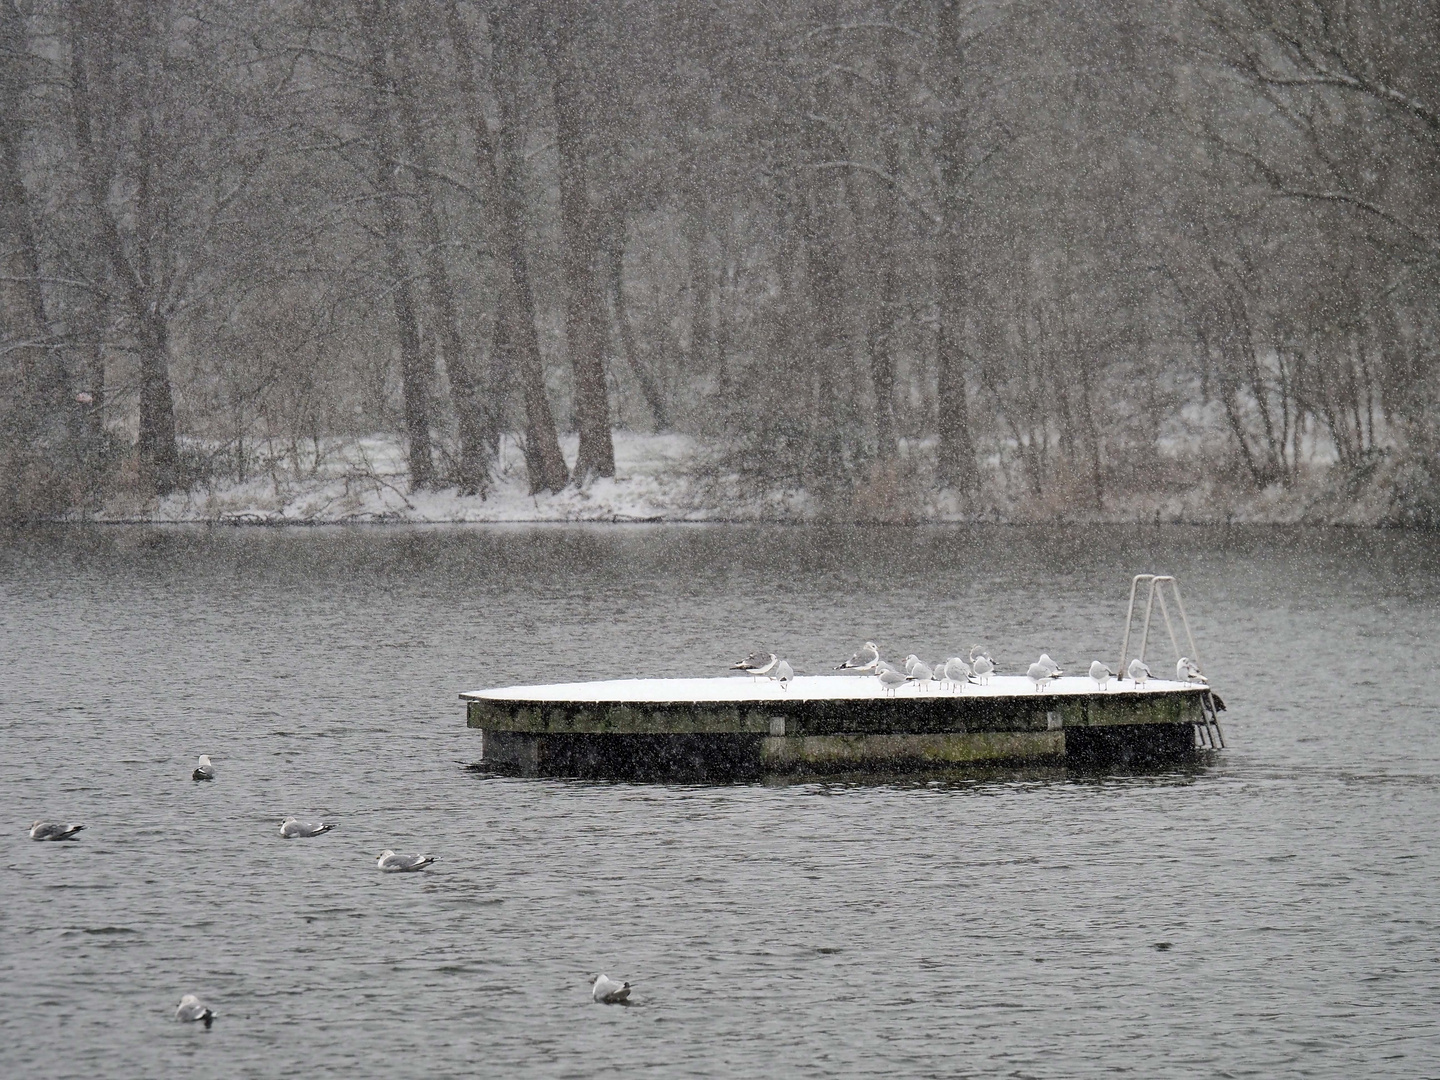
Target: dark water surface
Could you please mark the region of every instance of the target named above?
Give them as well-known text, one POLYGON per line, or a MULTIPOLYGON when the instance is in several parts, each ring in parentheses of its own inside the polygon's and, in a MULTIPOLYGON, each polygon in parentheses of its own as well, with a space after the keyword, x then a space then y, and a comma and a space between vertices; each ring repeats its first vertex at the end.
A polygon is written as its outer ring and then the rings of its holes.
POLYGON ((19 1077, 620 1076, 845 1075, 1440 1076, 1440 545, 1434 537, 1355 531, 956 528, 869 530, 594 526, 589 528, 27 531, 0 540, 0 1074, 19 1077), (712 674, 757 643, 773 644, 803 672, 835 664, 868 636, 895 653, 947 654, 984 640, 1013 671, 1044 648, 1068 667, 1116 656, 1128 575, 1148 568, 1180 576, 1204 663, 1226 700, 1229 749, 1210 767, 1154 776, 1003 775, 964 781, 676 787, 488 779, 462 768, 480 749, 454 695, 477 686, 611 676, 712 674), (598 969, 637 983, 632 1009, 591 1005, 585 978, 598 969), (422 875, 380 875, 373 859, 384 848, 431 850, 441 861, 422 875), (312 841, 281 841, 277 822, 286 813, 335 815, 340 828, 312 841), (25 831, 36 817, 88 823, 77 843, 33 844, 25 831), (170 1019, 180 995, 195 991, 219 1013, 211 1032, 170 1019), (199 752, 213 757, 220 778, 202 786, 188 778, 199 752))

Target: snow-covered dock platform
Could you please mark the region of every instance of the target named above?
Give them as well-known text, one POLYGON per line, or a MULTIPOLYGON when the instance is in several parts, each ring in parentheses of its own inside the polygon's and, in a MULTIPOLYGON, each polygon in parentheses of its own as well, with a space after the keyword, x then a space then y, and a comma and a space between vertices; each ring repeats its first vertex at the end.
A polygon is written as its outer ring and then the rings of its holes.
POLYGON ((1129 680, 1115 681, 1102 691, 1089 677, 1061 677, 1038 691, 1026 677, 995 675, 987 684, 950 687, 909 683, 891 694, 875 676, 798 676, 787 684, 751 677, 617 680, 490 689, 465 693, 468 726, 482 731, 482 761, 487 768, 511 774, 699 781, 749 779, 779 773, 930 771, 980 763, 1094 765, 1159 763, 1188 757, 1207 741, 1214 706, 1204 685, 1151 679, 1139 687, 1129 680))

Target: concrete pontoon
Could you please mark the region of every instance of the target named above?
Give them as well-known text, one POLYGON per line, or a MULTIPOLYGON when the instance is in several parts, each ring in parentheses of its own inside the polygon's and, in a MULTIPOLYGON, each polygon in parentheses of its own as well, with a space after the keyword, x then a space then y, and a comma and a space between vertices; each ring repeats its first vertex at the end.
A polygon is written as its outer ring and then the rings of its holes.
MULTIPOLYGON (((511 774, 693 781, 741 780, 786 773, 929 771, 982 764, 1144 765, 1174 761, 1224 744, 1216 712, 1224 707, 1206 684, 1149 679, 1142 684, 1114 679, 1105 690, 1088 677, 1060 677, 1039 689, 1025 677, 994 675, 984 684, 909 683, 892 693, 873 675, 798 676, 786 683, 743 675, 725 678, 630 679, 489 689, 465 693, 468 726, 482 731, 482 762, 486 768, 511 774)), ((1139 655, 1142 659, 1154 594, 1174 579, 1143 574, 1132 583, 1131 616, 1136 586, 1148 579, 1152 591, 1139 655)), ((1128 620, 1120 670, 1124 670, 1130 627, 1128 620)))

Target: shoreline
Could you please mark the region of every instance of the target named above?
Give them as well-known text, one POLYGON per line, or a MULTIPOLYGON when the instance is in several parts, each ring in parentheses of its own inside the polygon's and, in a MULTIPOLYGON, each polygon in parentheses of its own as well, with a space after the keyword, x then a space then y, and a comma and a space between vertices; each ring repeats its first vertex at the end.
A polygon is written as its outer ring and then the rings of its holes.
POLYGON ((1236 483, 1203 480, 1169 460, 1154 487, 1128 495, 1108 494, 1100 510, 1070 478, 1059 477, 1039 494, 995 457, 979 468, 972 497, 938 486, 924 446, 897 462, 870 465, 865 478, 822 490, 752 479, 722 465, 701 442, 684 435, 615 432, 617 476, 552 493, 529 494, 521 449, 504 445, 487 496, 462 495, 456 487, 410 490, 403 446, 390 437, 337 440, 299 458, 268 457, 266 467, 242 481, 216 478, 162 498, 143 498, 130 491, 111 494, 98 508, 27 521, 32 524, 282 527, 413 525, 659 524, 877 526, 1184 526, 1222 528, 1240 525, 1428 529, 1427 522, 1404 513, 1393 467, 1351 484, 1319 465, 1287 487, 1277 484, 1259 491, 1236 483))

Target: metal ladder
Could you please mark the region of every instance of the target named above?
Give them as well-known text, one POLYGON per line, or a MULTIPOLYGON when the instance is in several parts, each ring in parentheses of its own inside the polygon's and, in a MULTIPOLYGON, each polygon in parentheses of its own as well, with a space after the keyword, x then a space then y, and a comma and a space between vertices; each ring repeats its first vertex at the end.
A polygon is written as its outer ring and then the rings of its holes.
MULTIPOLYGON (((1197 667, 1201 666, 1176 579, 1171 575, 1137 574, 1132 580, 1120 660, 1117 670, 1123 678, 1125 674, 1137 592, 1141 582, 1149 583, 1141 639, 1137 657, 1143 664, 1154 606, 1157 601, 1178 662, 1182 656, 1175 633, 1165 596, 1165 585, 1170 586, 1189 648, 1188 656, 1197 667)), ((1225 744, 1213 695, 1207 685, 1201 696, 1202 715, 1204 720, 1194 724, 1197 747, 1211 749, 1223 749, 1225 744)))

